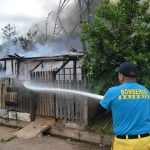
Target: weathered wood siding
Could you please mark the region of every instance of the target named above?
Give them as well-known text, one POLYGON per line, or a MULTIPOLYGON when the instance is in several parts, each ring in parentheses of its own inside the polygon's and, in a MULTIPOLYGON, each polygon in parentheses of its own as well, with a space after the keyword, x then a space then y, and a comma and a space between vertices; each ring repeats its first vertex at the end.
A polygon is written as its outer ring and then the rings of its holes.
POLYGON ((7 88, 10 87, 14 87, 14 80, 10 78, 1 78, 0 81, 0 108, 6 108, 5 103, 7 101, 14 102, 12 101, 17 101, 17 92, 15 91, 10 91, 8 92, 7 88))
MULTIPOLYGON (((49 117, 53 117, 57 119, 61 119, 62 120, 75 122, 80 123, 84 123, 82 124, 87 125, 92 118, 96 116, 98 105, 98 101, 87 97, 78 95, 70 94, 59 93, 41 92, 37 92, 26 89, 21 85, 22 84, 18 85, 17 90, 16 92, 10 92, 6 91, 7 87, 11 87, 15 86, 15 80, 7 78, 9 79, 5 79, 1 80, 0 87, 0 108, 5 108, 5 101, 16 101, 18 102, 18 106, 17 111, 22 112, 31 113, 32 121, 37 116, 49 117)), ((39 71, 37 72, 31 73, 31 79, 36 82, 43 82, 50 85, 50 84, 54 83, 53 81, 54 77, 53 71, 39 71)), ((61 88, 81 90, 82 92, 82 85, 81 81, 65 80, 58 80, 56 81, 55 81, 55 86, 61 88)))

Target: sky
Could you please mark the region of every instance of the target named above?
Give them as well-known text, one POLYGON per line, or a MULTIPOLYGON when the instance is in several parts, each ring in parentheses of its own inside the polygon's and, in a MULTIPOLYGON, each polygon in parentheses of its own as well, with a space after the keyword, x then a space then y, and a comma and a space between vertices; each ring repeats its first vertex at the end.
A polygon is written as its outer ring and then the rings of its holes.
MULTIPOLYGON (((60 0, 0 0, 0 44, 4 43, 3 42, 2 37, 2 28, 9 24, 14 25, 16 26, 16 30, 21 34, 25 33, 26 34, 31 28, 31 31, 36 30, 36 29, 32 27, 37 27, 38 31, 38 32, 45 33, 45 26, 44 22, 49 12, 52 12, 51 16, 49 20, 48 32, 50 35, 50 30, 54 31, 52 30, 55 28, 53 28, 60 0), (38 24, 38 27, 33 25, 38 24), (43 29, 42 27, 43 24, 43 29)), ((75 5, 74 5, 77 0, 71 0, 67 5, 63 11, 63 14, 61 11, 61 18, 64 26, 68 27, 68 32, 70 28, 71 27, 67 25, 73 24, 74 25, 78 19, 78 13, 74 13, 73 9, 75 5)), ((51 46, 54 51, 54 48, 56 53, 58 49, 62 49, 66 50, 66 46, 67 44, 67 49, 75 45, 76 46, 75 48, 81 47, 81 45, 79 41, 81 39, 75 39, 75 37, 66 42, 66 41, 61 42, 57 40, 57 44, 52 42, 51 46), (57 46, 61 44, 61 48, 57 46), (70 41, 70 46, 69 44, 70 41)), ((17 51, 16 47, 12 48, 14 47, 9 43, 7 47, 6 44, 2 52, 3 53, 5 53, 2 55, 8 54, 7 50, 11 51, 11 53, 17 52, 17 51)), ((44 48, 39 45, 35 46, 36 51, 39 50, 38 52, 40 55, 40 51, 43 51, 43 49, 51 49, 49 48, 50 46, 48 45, 44 46, 44 48)), ((19 52, 20 51, 20 47, 18 47, 19 52)), ((46 51, 45 55, 47 55, 46 51)), ((31 55, 31 54, 32 53, 28 54, 31 55)), ((41 54, 44 55, 43 53, 41 54)))
MULTIPOLYGON (((53 28, 56 15, 58 9, 58 5, 60 1, 61 0, 0 0, 0 44, 4 43, 3 42, 2 37, 2 28, 9 24, 14 25, 16 26, 16 30, 21 34, 26 33, 31 29, 32 32, 33 26, 33 25, 38 24, 38 32, 45 33, 45 28, 40 25, 42 21, 44 25, 44 22, 49 12, 52 12, 51 17, 49 20, 49 23, 48 30, 49 35, 51 30, 53 33, 53 28)), ((79 20, 79 16, 78 7, 75 7, 77 3, 78 0, 70 0, 69 2, 63 11, 63 14, 61 11, 61 20, 64 26, 67 31, 71 31, 79 20), (76 8, 78 9, 73 9, 76 8)), ((80 37, 76 39, 74 38, 69 41, 67 39, 67 43, 66 41, 61 42, 57 41, 57 44, 58 45, 61 45, 61 48, 57 47, 55 42, 51 45, 52 49, 58 49, 62 49, 63 45, 65 50, 67 44, 67 49, 71 47, 73 47, 77 49, 81 49, 80 37), (69 46, 68 42, 69 43, 71 44, 69 46)), ((37 49, 35 50, 39 49, 39 51, 44 51, 42 50, 44 49, 39 46, 35 48, 37 49)), ((13 52, 12 47, 10 44, 11 52, 13 52)), ((10 49, 10 48, 6 47, 6 49, 10 49)), ((45 50, 48 47, 44 47, 45 50)), ((97 0, 92 0, 95 1, 99 1, 97 0)), ((16 52, 16 48, 14 48, 15 50, 16 52)))
MULTIPOLYGON (((58 5, 60 0, 0 0, 0 44, 2 40, 2 33, 1 29, 5 26, 9 24, 14 25, 17 27, 17 31, 20 33, 24 32, 25 33, 34 25, 44 21, 46 18, 49 12, 52 12, 52 14, 51 15, 55 16, 54 12, 57 12, 58 5)), ((78 15, 76 11, 76 13, 69 16, 72 16, 68 19, 68 15, 67 17, 67 22, 65 19, 65 14, 63 14, 64 19, 64 23, 69 23, 69 19, 71 24, 72 21, 74 25, 74 20, 76 20, 78 15)), ((76 0, 72 0, 68 3, 72 4, 72 2, 76 3, 78 1, 76 0)), ((69 4, 69 9, 67 8, 69 12, 72 9, 69 4)), ((51 19, 51 25, 53 20, 54 21, 54 16, 53 19, 52 21, 51 19)), ((116 0, 110 0, 113 1, 118 1, 116 0)), ((70 14, 71 12, 67 13, 70 14)))
MULTIPOLYGON (((24 30, 25 28, 28 30, 32 24, 36 24, 38 22, 42 21, 52 9, 56 8, 58 5, 59 0, 0 0, 0 33, 1 33, 1 28, 2 28, 8 24, 16 25, 17 29, 24 30)), ((0 34, 0 38, 1 38, 1 34, 0 34)))

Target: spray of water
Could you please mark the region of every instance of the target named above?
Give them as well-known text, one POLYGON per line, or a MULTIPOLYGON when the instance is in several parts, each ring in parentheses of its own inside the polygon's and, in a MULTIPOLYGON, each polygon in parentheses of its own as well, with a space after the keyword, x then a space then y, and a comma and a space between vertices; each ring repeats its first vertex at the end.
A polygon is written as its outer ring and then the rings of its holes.
POLYGON ((103 97, 102 95, 99 95, 91 93, 74 90, 66 89, 59 88, 45 87, 41 86, 43 87, 40 87, 36 85, 29 81, 25 81, 23 84, 25 88, 29 89, 33 91, 41 91, 41 92, 43 91, 48 92, 63 93, 68 93, 80 95, 89 97, 100 100, 104 98, 103 97))
POLYGON ((7 73, 7 75, 5 71, 0 71, 0 79, 3 78, 15 78, 17 76, 15 74, 7 73))

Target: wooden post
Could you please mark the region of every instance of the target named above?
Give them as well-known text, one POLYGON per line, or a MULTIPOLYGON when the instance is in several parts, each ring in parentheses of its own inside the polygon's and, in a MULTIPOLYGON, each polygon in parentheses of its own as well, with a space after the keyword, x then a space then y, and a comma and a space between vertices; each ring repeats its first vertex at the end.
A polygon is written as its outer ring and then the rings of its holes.
POLYGON ((84 124, 85 126, 88 125, 88 114, 89 116, 88 110, 88 106, 89 108, 88 103, 88 98, 85 98, 84 101, 84 110, 83 114, 84 120, 84 124))
POLYGON ((33 73, 30 69, 30 80, 34 79, 33 78, 33 73))
POLYGON ((6 71, 6 69, 7 61, 5 59, 4 64, 4 71, 6 71))
POLYGON ((20 61, 17 60, 17 80, 19 76, 20 66, 20 61))
POLYGON ((76 66, 76 60, 74 60, 73 63, 73 82, 76 83, 77 79, 76 66))
POLYGON ((12 73, 13 75, 14 69, 13 64, 13 60, 11 60, 11 63, 12 73))

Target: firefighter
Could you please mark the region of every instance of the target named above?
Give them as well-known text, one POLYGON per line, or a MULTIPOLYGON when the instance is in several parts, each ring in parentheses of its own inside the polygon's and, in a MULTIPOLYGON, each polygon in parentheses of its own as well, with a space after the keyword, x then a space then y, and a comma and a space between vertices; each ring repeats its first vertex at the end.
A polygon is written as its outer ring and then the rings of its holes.
POLYGON ((100 105, 104 108, 106 109, 110 109, 112 111, 113 125, 115 135, 114 140, 112 147, 112 150, 150 150, 150 93, 148 89, 142 85, 138 84, 137 81, 137 69, 136 65, 128 62, 124 62, 126 63, 121 64, 117 70, 120 85, 118 86, 113 87, 109 88, 107 92, 105 94, 103 100, 100 101, 100 105))

